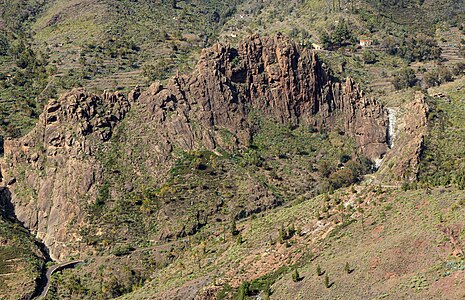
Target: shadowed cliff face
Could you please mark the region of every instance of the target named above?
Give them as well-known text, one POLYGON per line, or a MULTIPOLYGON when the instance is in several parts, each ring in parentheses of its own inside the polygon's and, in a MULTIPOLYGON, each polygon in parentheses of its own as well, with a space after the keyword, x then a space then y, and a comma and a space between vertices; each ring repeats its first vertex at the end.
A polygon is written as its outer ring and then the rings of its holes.
POLYGON ((149 146, 144 150, 146 172, 155 179, 162 181, 173 161, 171 154, 175 148, 187 151, 198 149, 221 149, 230 150, 248 146, 253 139, 254 131, 253 115, 265 116, 285 125, 342 130, 357 142, 360 152, 373 159, 383 156, 387 149, 386 135, 387 113, 376 101, 364 97, 359 87, 350 78, 344 83, 334 82, 316 56, 301 48, 283 35, 272 37, 251 36, 236 49, 220 44, 204 50, 193 74, 172 78, 165 87, 156 82, 141 95, 137 89, 126 98, 119 94, 105 93, 101 96, 92 95, 80 90, 74 90, 57 101, 53 100, 46 107, 35 129, 23 138, 5 141, 5 156, 2 163, 3 183, 9 186, 17 218, 29 228, 49 247, 52 258, 65 261, 70 254, 78 254, 81 244, 80 229, 86 226, 85 207, 96 201, 99 186, 103 183, 103 167, 96 154, 98 149, 105 148, 116 127, 132 107, 132 122, 124 128, 130 136, 137 137, 127 142, 125 149, 129 154, 137 143, 149 146), (229 132, 228 138, 219 132, 229 132))

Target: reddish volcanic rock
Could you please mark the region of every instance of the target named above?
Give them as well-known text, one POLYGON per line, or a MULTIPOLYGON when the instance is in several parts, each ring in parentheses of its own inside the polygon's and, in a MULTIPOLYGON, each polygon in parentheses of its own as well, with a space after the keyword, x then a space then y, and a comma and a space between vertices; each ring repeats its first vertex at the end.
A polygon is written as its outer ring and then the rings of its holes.
MULTIPOLYGON (((82 253, 80 231, 86 224, 85 207, 96 200, 103 176, 102 163, 97 157, 97 150, 106 147, 115 128, 131 109, 131 122, 125 122, 125 134, 133 138, 125 141, 124 151, 130 158, 137 146, 144 145, 137 157, 137 163, 144 163, 143 173, 138 171, 137 176, 147 176, 162 182, 173 162, 173 149, 185 150, 222 148, 228 150, 249 146, 255 133, 254 116, 259 115, 268 117, 282 124, 318 128, 337 129, 354 138, 361 152, 375 160, 386 153, 387 113, 379 103, 364 96, 359 86, 349 79, 342 83, 334 80, 315 54, 301 48, 289 39, 279 34, 273 37, 260 37, 255 35, 242 42, 237 49, 221 43, 204 50, 193 74, 173 77, 165 87, 156 82, 142 93, 137 89, 130 93, 128 99, 120 94, 105 93, 101 96, 92 95, 80 90, 75 90, 48 104, 33 131, 23 138, 5 141, 5 155, 1 165, 2 182, 8 185, 17 218, 50 248, 52 258, 62 259, 73 253, 82 253)), ((260 196, 256 203, 250 202, 250 211, 272 206, 275 200, 260 186, 254 193, 260 196)))

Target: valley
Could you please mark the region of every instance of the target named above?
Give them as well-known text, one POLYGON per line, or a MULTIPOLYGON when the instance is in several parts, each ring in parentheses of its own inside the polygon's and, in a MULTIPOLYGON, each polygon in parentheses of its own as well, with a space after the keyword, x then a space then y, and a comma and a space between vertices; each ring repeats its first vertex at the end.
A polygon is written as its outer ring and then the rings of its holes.
POLYGON ((0 3, 0 277, 0 299, 461 299, 465 294, 464 233, 464 91, 465 6, 459 1, 386 1, 376 0, 326 1, 304 0, 286 1, 161 1, 28 0, 0 3))

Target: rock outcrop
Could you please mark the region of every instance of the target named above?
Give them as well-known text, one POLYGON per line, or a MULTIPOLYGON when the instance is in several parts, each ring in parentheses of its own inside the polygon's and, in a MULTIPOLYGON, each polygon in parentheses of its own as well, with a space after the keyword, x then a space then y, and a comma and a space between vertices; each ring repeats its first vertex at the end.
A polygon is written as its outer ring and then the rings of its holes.
POLYGON ((256 129, 253 116, 269 117, 277 122, 291 126, 337 129, 354 138, 361 152, 373 160, 386 154, 387 113, 379 103, 364 96, 359 86, 349 79, 342 83, 334 80, 316 55, 302 49, 286 37, 279 34, 274 37, 260 37, 255 35, 242 42, 236 50, 228 45, 219 44, 204 50, 193 74, 173 77, 165 87, 156 82, 141 94, 137 89, 126 98, 119 94, 105 93, 101 96, 92 95, 80 90, 74 90, 57 101, 53 100, 47 105, 35 129, 23 138, 5 141, 5 154, 1 167, 3 182, 10 189, 17 218, 39 237, 50 250, 52 258, 66 260, 67 256, 78 252, 81 239, 80 230, 86 223, 85 206, 95 202, 103 178, 102 164, 96 155, 97 148, 107 143, 117 125, 128 113, 133 102, 138 99, 133 109, 131 122, 127 122, 125 129, 132 138, 124 147, 128 157, 132 157, 138 145, 148 145, 138 155, 144 155, 144 170, 135 174, 162 180, 173 160, 171 154, 176 149, 187 151, 195 149, 221 149, 229 150, 250 145, 256 129))
POLYGON ((396 135, 394 142, 394 146, 387 154, 379 170, 380 178, 384 181, 394 180, 399 182, 408 181, 413 181, 417 180, 420 163, 420 158, 425 136, 428 128, 428 118, 429 108, 426 102, 425 96, 422 92, 417 92, 413 101, 405 105, 402 109, 402 115, 395 129, 396 135))
POLYGON ((173 144, 185 149, 204 147, 208 149, 223 148, 227 149, 239 145, 248 145, 253 138, 254 128, 251 116, 257 114, 269 117, 283 124, 320 127, 338 128, 355 138, 362 152, 372 159, 380 158, 387 150, 386 132, 387 124, 387 113, 375 100, 365 97, 359 87, 349 78, 343 83, 336 82, 329 76, 329 72, 315 55, 299 47, 289 39, 279 34, 273 37, 260 37, 255 35, 246 40, 235 49, 227 45, 218 44, 203 51, 198 65, 193 74, 186 76, 176 76, 165 87, 157 82, 141 95, 140 102, 146 112, 146 122, 152 122, 161 133, 160 140, 165 144, 173 144), (234 142, 226 141, 218 132, 218 128, 227 129, 234 137, 234 142))
POLYGON ((104 93, 101 97, 89 94, 81 90, 74 90, 57 100, 53 100, 47 105, 34 130, 21 139, 6 139, 4 145, 4 156, 1 166, 2 181, 9 189, 16 217, 48 247, 52 258, 64 259, 76 249, 80 241, 79 228, 85 220, 84 207, 97 196, 97 185, 101 182, 102 172, 100 164, 95 157, 96 146, 110 138, 115 125, 129 110, 133 99, 128 100, 120 94, 104 93))

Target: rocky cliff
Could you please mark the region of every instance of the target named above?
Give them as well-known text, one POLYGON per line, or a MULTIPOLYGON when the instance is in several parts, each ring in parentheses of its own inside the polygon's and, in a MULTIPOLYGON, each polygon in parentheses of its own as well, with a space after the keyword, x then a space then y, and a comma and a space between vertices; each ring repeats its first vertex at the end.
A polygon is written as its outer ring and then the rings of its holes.
POLYGON ((84 208, 88 202, 96 197, 97 187, 101 180, 102 172, 101 167, 95 156, 96 147, 110 138, 115 124, 124 117, 129 110, 134 97, 134 92, 128 100, 120 94, 105 93, 101 96, 92 95, 80 90, 74 90, 57 100, 52 100, 45 108, 34 130, 21 139, 7 139, 4 144, 5 151, 1 166, 2 181, 9 189, 16 217, 41 240, 50 250, 52 258, 65 260, 80 241, 79 228, 85 220, 84 208))
POLYGON ((237 49, 219 43, 203 51, 196 69, 192 75, 174 77, 165 87, 156 82, 140 98, 141 105, 148 113, 144 115, 146 122, 154 123, 161 133, 160 140, 165 144, 174 144, 184 149, 192 149, 203 147, 208 149, 223 148, 240 145, 247 146, 253 137, 254 128, 250 120, 251 114, 259 114, 270 117, 280 123, 295 126, 303 125, 318 128, 325 127, 342 129, 349 135, 355 138, 362 152, 372 159, 381 157, 387 150, 386 136, 387 118, 386 111, 374 99, 365 98, 359 86, 349 79, 342 83, 334 81, 327 70, 316 55, 302 49, 283 35, 279 34, 273 37, 260 37, 255 35, 241 43, 237 49), (235 138, 233 142, 224 140, 218 133, 217 128, 227 129, 235 138))
POLYGON ((429 108, 426 102, 425 96, 422 92, 417 92, 414 99, 401 108, 399 121, 397 122, 395 130, 394 145, 387 154, 382 164, 378 173, 383 181, 411 182, 417 180, 420 164, 420 158, 423 147, 424 139, 428 129, 428 118, 429 108))
POLYGON ((1 165, 3 182, 9 189, 17 218, 50 248, 52 258, 64 260, 71 254, 78 254, 81 242, 80 229, 86 226, 86 207, 95 201, 104 177, 102 164, 97 155, 98 149, 105 149, 116 127, 132 108, 131 117, 124 130, 131 137, 124 146, 124 153, 130 158, 139 144, 146 146, 140 155, 144 157, 144 170, 135 172, 135 176, 147 176, 162 182, 172 161, 172 152, 178 149, 185 151, 197 149, 230 150, 248 146, 253 139, 255 131, 254 116, 260 115, 291 127, 306 126, 313 128, 336 129, 355 139, 361 152, 373 160, 383 156, 387 149, 386 133, 387 123, 386 111, 374 100, 365 97, 359 87, 350 79, 340 83, 334 80, 317 56, 299 47, 286 37, 279 34, 273 37, 252 36, 240 44, 237 49, 221 43, 203 51, 196 69, 192 74, 174 77, 165 85, 155 83, 141 94, 137 89, 126 98, 119 94, 105 93, 101 96, 92 95, 80 90, 75 90, 48 104, 33 131, 23 138, 5 141, 5 155, 1 165))

